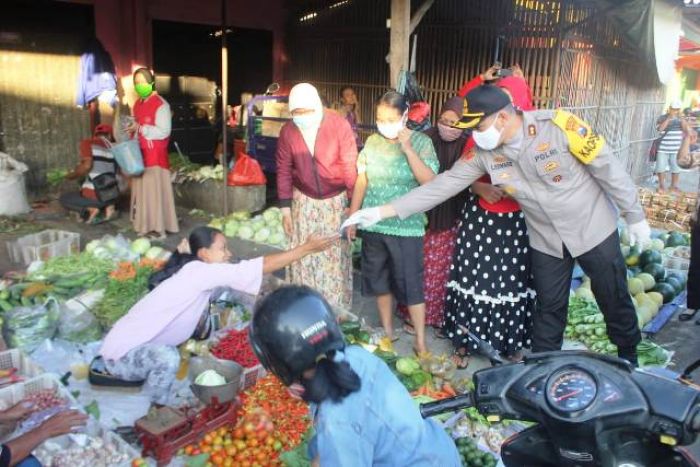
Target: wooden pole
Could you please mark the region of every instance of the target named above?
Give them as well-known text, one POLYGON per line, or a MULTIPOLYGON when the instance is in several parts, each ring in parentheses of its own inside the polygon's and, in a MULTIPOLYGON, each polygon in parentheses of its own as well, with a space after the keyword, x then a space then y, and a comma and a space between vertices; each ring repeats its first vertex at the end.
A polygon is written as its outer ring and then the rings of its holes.
POLYGON ((391 0, 390 40, 390 83, 393 88, 397 86, 400 70, 408 70, 409 60, 410 3, 410 0, 391 0))
POLYGON ((227 145, 227 108, 228 86, 228 60, 227 37, 227 10, 226 6, 227 0, 221 0, 222 15, 221 30, 221 61, 222 65, 221 72, 221 80, 222 84, 221 89, 221 104, 222 146, 223 152, 222 156, 223 178, 223 210, 224 216, 228 215, 227 178, 228 178, 227 145))

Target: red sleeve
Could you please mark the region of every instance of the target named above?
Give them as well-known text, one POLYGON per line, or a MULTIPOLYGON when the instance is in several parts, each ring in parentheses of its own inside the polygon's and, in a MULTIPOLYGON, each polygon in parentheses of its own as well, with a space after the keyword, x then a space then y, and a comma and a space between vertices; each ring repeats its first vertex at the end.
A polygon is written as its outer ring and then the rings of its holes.
POLYGON ((292 180, 292 166, 293 162, 292 157, 291 148, 289 144, 290 133, 286 125, 282 129, 278 142, 276 151, 277 179, 277 190, 280 207, 291 207, 293 185, 292 180))
POLYGON ((465 97, 467 93, 468 93, 473 89, 480 85, 484 82, 480 75, 463 85, 458 92, 459 97, 465 97))
POLYGON ((354 186, 357 176, 357 158, 358 156, 356 140, 351 127, 347 120, 338 117, 338 128, 339 140, 338 142, 344 182, 347 189, 348 199, 352 197, 354 186))

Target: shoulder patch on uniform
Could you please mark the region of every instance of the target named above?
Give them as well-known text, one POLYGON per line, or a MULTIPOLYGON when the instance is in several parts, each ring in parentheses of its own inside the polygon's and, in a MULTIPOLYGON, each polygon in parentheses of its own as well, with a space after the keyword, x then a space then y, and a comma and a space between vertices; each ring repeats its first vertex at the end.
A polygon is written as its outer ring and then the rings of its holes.
POLYGON ((539 110, 533 111, 535 120, 550 120, 554 118, 556 114, 556 111, 548 109, 543 109, 545 110, 539 110))
POLYGON ((580 161, 585 164, 591 163, 598 155, 605 144, 605 141, 603 137, 594 133, 588 124, 569 112, 558 110, 554 113, 553 123, 563 131, 567 138, 569 146, 569 151, 580 161))

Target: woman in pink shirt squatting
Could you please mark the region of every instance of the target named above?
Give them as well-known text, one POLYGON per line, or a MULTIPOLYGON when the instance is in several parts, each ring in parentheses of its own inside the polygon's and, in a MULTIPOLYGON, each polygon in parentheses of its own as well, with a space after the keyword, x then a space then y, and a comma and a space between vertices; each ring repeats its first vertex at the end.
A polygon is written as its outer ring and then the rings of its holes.
POLYGON ((171 386, 175 379, 180 363, 180 358, 177 346, 191 338, 200 325, 200 320, 208 307, 210 298, 217 288, 227 287, 256 296, 261 286, 263 275, 281 269, 310 254, 326 250, 339 240, 339 234, 325 237, 310 235, 303 244, 284 252, 230 264, 232 254, 221 231, 208 227, 198 227, 192 231, 187 242, 183 242, 164 269, 165 278, 148 294, 135 304, 128 313, 119 320, 105 337, 100 353, 104 360, 106 369, 111 375, 126 381, 136 381, 145 380, 145 387, 154 403, 167 405, 171 386))

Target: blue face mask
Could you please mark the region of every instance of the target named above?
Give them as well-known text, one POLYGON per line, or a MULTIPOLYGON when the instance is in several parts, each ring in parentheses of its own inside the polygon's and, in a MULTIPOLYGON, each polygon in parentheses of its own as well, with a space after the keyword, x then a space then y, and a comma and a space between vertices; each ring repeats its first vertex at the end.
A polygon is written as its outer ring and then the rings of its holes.
POLYGON ((297 115, 292 117, 294 124, 301 130, 305 130, 313 127, 313 126, 318 124, 318 120, 315 113, 306 113, 308 114, 297 115))

